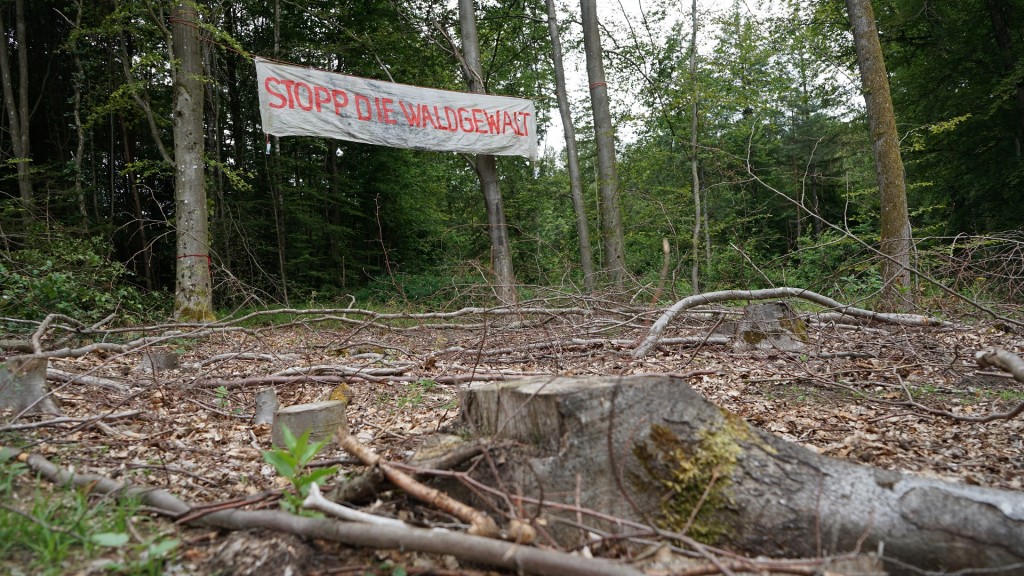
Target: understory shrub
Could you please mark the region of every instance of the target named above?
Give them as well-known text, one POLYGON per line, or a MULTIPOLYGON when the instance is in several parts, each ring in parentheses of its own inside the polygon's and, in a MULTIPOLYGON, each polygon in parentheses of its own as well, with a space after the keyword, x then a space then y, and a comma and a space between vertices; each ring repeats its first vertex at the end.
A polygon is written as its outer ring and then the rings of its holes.
POLYGON ((0 254, 0 316, 21 319, 40 320, 50 313, 64 314, 86 323, 97 321, 116 311, 121 320, 136 320, 167 310, 168 298, 164 295, 151 293, 145 294, 132 283, 132 273, 122 264, 106 258, 107 250, 101 238, 79 239, 57 233, 34 241, 32 246, 0 254))

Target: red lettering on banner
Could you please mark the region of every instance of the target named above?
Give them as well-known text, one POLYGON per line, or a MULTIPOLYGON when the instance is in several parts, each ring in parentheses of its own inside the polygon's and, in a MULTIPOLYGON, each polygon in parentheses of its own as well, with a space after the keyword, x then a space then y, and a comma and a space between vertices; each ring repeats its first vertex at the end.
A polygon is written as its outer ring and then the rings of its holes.
POLYGON ((426 128, 426 123, 429 122, 434 129, 440 129, 439 125, 436 118, 437 106, 434 107, 434 116, 431 116, 429 107, 426 105, 420 105, 420 109, 423 117, 423 121, 422 126, 426 128))
POLYGON ((476 126, 475 132, 482 134, 487 134, 488 130, 486 129, 481 129, 482 125, 485 128, 487 127, 486 115, 486 111, 478 108, 472 109, 472 114, 473 120, 476 126), (482 121, 477 114, 484 114, 484 118, 482 121))
POLYGON ((459 128, 464 132, 470 133, 475 131, 475 124, 471 114, 467 108, 458 108, 457 110, 458 122, 459 128))
MULTIPOLYGON (((442 121, 443 119, 439 107, 435 105, 433 108, 433 115, 436 120, 435 125, 437 129, 446 131, 450 131, 450 124, 443 124, 442 121)), ((448 119, 446 114, 444 119, 448 119)))
POLYGON ((341 116, 341 108, 347 106, 348 101, 348 97, 346 93, 342 90, 335 89, 331 91, 331 95, 334 108, 335 114, 341 116), (340 95, 342 99, 339 103, 338 98, 340 95))
POLYGON ((408 124, 415 127, 421 127, 421 123, 423 116, 421 113, 423 107, 412 104, 407 106, 405 102, 399 101, 399 104, 408 124))
POLYGON ((320 86, 314 86, 314 95, 315 105, 318 113, 322 111, 322 105, 331 101, 331 96, 330 92, 327 88, 320 86))
POLYGON ((355 98, 355 104, 358 120, 370 120, 372 117, 372 108, 368 97, 356 93, 355 98), (362 105, 365 105, 365 114, 362 108, 362 105))
POLYGON ((458 129, 458 114, 456 110, 450 107, 444 107, 445 115, 445 119, 447 123, 447 130, 455 133, 458 129))
POLYGON ((284 95, 276 91, 271 87, 271 83, 278 84, 281 82, 276 78, 272 77, 267 77, 264 83, 264 86, 267 92, 272 96, 280 100, 280 102, 276 104, 272 102, 268 105, 272 108, 282 108, 287 105, 287 100, 284 95))
MULTIPOLYGON (((374 121, 395 126, 402 117, 408 126, 418 128, 430 128, 443 131, 498 135, 514 134, 521 137, 529 136, 529 112, 498 110, 491 111, 483 108, 466 108, 417 103, 397 100, 398 109, 394 108, 396 100, 386 97, 353 94, 356 119, 363 121, 374 121)), ((299 109, 307 112, 332 110, 336 116, 342 116, 343 109, 348 107, 351 98, 346 90, 268 76, 264 79, 263 87, 269 96, 269 107, 276 109, 299 109)))
POLYGON ((383 113, 378 115, 382 119, 385 124, 397 124, 397 120, 391 116, 395 113, 393 106, 394 101, 390 98, 383 98, 381 101, 381 106, 383 113))
POLYGON ((506 111, 503 111, 500 113, 502 117, 501 122, 501 133, 504 134, 506 130, 512 123, 510 114, 506 111))
POLYGON ((284 80, 286 94, 288 98, 288 108, 295 108, 293 93, 293 87, 295 82, 291 80, 284 80))
POLYGON ((303 82, 298 82, 294 84, 293 90, 296 103, 300 109, 307 111, 311 111, 313 107, 313 95, 312 90, 309 85, 303 82), (303 88, 304 88, 308 96, 306 104, 303 104, 301 90, 303 88))

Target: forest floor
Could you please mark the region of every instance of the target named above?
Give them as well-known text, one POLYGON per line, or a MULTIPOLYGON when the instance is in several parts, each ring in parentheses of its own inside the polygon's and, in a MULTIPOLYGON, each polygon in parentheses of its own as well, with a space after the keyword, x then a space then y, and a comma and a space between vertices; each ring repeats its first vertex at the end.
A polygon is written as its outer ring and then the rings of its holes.
MULTIPOLYGON (((13 430, 0 426, 0 444, 25 446, 62 467, 145 485, 165 487, 188 503, 208 504, 287 488, 260 453, 270 448, 269 426, 252 426, 255 393, 273 383, 282 406, 326 399, 341 381, 351 388, 347 417, 351 433, 387 460, 406 461, 427 436, 459 426, 459 391, 475 381, 511 379, 524 375, 591 375, 676 374, 717 405, 778 436, 836 458, 958 482, 1024 491, 1024 416, 981 423, 964 420, 1010 409, 1024 401, 1024 385, 1001 373, 978 368, 973 354, 991 347, 1024 353, 1024 336, 992 321, 923 329, 877 324, 854 326, 809 320, 810 345, 801 353, 773 351, 738 352, 718 343, 663 345, 643 360, 630 355, 658 312, 609 306, 562 308, 497 315, 472 311, 458 314, 373 316, 332 313, 266 318, 210 332, 183 332, 161 345, 180 354, 180 368, 152 372, 139 353, 51 360, 50 367, 121 383, 123 392, 79 383, 56 387, 64 415, 83 418, 127 412, 135 414, 99 426, 70 424, 13 430)), ((152 533, 178 534, 184 544, 164 571, 173 574, 271 574, 267 551, 280 549, 296 574, 484 574, 484 569, 461 566, 453 558, 357 549, 270 533, 249 537, 149 520, 152 533)), ((373 504, 375 512, 423 523, 453 525, 453 520, 393 490, 373 504)), ((675 320, 663 337, 704 339, 716 324, 713 315, 689 314, 675 320)), ((342 474, 357 473, 363 466, 332 444, 319 455, 315 465, 340 464, 342 474)), ((68 566, 66 573, 103 573, 94 561, 84 566, 68 566)), ((0 559, 0 570, 18 574, 19 558, 0 559)), ((15 424, 32 424, 48 417, 27 417, 15 424)), ((24 484, 25 493, 42 488, 24 484)))

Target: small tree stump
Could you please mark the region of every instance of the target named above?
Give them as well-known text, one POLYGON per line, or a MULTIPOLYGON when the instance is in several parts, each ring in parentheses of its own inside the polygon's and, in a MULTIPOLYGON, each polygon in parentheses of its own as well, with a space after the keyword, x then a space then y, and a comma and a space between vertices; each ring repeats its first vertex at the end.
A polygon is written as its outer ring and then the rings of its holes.
POLYGON ((33 356, 12 357, 4 363, 0 363, 0 408, 13 408, 16 412, 20 412, 31 406, 31 412, 38 412, 54 414, 61 414, 53 395, 49 391, 46 381, 48 361, 47 357, 33 356))
POLYGON ((170 370, 175 370, 180 368, 180 357, 178 353, 154 349, 145 349, 139 367, 145 373, 154 374, 160 372, 170 370))
POLYGON ((278 410, 274 415, 272 427, 272 444, 276 447, 285 447, 283 427, 287 427, 297 438, 306 431, 310 431, 310 442, 316 442, 325 439, 330 440, 338 427, 346 425, 346 403, 338 400, 330 400, 319 402, 289 406, 278 410))
POLYGON ((804 349, 808 340, 806 323, 797 316, 786 302, 779 301, 760 304, 753 304, 745 307, 743 317, 736 323, 735 336, 733 346, 735 351, 767 350, 800 351, 804 349))
POLYGON ((269 424, 273 422, 274 415, 278 411, 279 405, 275 390, 272 386, 259 391, 255 398, 255 413, 253 423, 254 425, 269 424))

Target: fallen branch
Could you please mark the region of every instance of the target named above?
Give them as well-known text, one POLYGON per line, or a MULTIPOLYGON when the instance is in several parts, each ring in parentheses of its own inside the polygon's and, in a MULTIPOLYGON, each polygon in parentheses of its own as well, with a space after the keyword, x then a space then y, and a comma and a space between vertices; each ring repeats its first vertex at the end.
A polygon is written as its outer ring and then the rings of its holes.
POLYGON ((321 512, 348 521, 388 526, 410 527, 400 520, 367 513, 332 502, 323 497, 317 484, 313 483, 309 488, 309 494, 303 502, 303 507, 321 512))
POLYGON ((52 368, 47 368, 47 379, 53 381, 69 384, 80 384, 105 388, 113 390, 122 393, 130 392, 128 387, 116 381, 104 378, 77 374, 52 368))
POLYGON ((0 432, 40 428, 43 427, 54 427, 62 424, 73 423, 78 424, 100 422, 104 420, 114 420, 133 417, 141 413, 141 410, 128 411, 100 416, 88 417, 83 418, 79 417, 59 417, 32 423, 12 424, 0 427, 0 432))
POLYGON ((998 349, 990 349, 984 351, 978 352, 975 357, 977 364, 983 368, 994 367, 1009 373, 1019 382, 1024 383, 1024 361, 1018 356, 1007 351, 998 349))
MULTIPOLYGON (((300 517, 280 511, 250 511, 231 509, 208 513, 195 521, 199 524, 234 530, 253 529, 266 529, 292 533, 305 538, 316 538, 376 549, 393 549, 451 555, 463 562, 483 564, 543 576, 642 576, 641 572, 631 567, 608 560, 585 558, 493 539, 453 532, 409 527, 383 526, 300 517)), ((155 512, 173 517, 185 517, 193 508, 164 489, 119 484, 107 477, 89 474, 73 474, 56 466, 41 456, 33 454, 20 454, 17 458, 36 472, 57 483, 89 487, 98 494, 116 493, 120 497, 136 498, 155 512)), ((0 447, 0 454, 8 450, 0 447)))
POLYGON ((661 335, 670 323, 678 314, 697 306, 732 300, 766 300, 782 298, 800 298, 852 317, 906 326, 922 327, 949 325, 945 321, 921 315, 909 314, 881 313, 842 304, 832 299, 809 290, 790 287, 780 287, 771 289, 751 290, 731 290, 712 292, 690 296, 679 301, 666 310, 658 320, 653 324, 644 340, 632 353, 634 358, 643 358, 658 344, 661 335))
POLYGON ((379 467, 388 480, 397 487, 414 497, 471 524, 469 534, 491 537, 498 537, 500 530, 494 520, 480 511, 456 500, 444 493, 421 483, 408 474, 400 471, 362 445, 344 429, 340 428, 335 436, 335 442, 346 451, 360 459, 366 466, 379 467))

